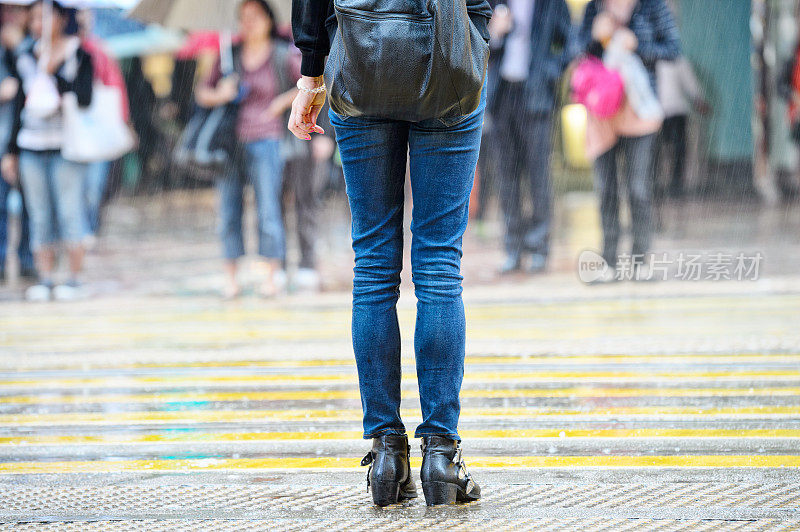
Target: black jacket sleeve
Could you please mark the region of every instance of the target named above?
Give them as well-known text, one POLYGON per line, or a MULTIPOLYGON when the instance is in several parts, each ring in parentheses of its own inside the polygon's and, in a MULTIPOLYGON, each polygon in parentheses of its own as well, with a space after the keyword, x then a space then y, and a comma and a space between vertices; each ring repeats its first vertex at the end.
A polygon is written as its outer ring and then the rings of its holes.
MULTIPOLYGON (((335 15, 333 0, 292 0, 292 30, 295 45, 299 48, 302 54, 301 69, 301 75, 308 76, 321 76, 324 71, 325 58, 329 53, 331 44, 325 25, 326 21, 335 15)), ((488 21, 492 14, 492 9, 488 0, 466 0, 468 15, 485 40, 489 42, 488 21)))
POLYGON ((58 89, 61 94, 69 92, 74 92, 77 97, 78 105, 85 108, 91 105, 93 88, 94 74, 94 70, 91 57, 84 49, 80 48, 77 51, 78 67, 78 71, 75 77, 72 81, 67 81, 61 74, 61 68, 55 75, 58 89))
POLYGON ((332 0, 292 0, 292 27, 294 42, 302 53, 301 68, 301 74, 305 76, 321 76, 324 70, 325 59, 330 49, 330 44, 328 34, 325 28, 325 23, 328 17, 332 15, 332 0))
POLYGON ((4 60, 11 76, 15 77, 19 81, 19 86, 16 96, 13 101, 13 106, 14 110, 11 130, 7 147, 5 152, 18 156, 20 150, 16 140, 21 127, 21 111, 24 104, 25 98, 22 86, 22 82, 18 72, 16 62, 17 56, 12 50, 6 49, 4 55, 4 60))

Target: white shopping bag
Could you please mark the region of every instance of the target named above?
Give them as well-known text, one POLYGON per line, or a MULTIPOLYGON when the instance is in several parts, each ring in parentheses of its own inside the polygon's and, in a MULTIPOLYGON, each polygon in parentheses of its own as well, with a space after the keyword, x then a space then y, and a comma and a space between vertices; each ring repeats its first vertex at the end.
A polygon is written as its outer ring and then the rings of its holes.
POLYGON ((61 155, 67 160, 85 163, 104 161, 112 161, 121 157, 135 148, 135 138, 122 117, 122 97, 119 89, 94 82, 91 106, 84 108, 79 107, 76 95, 68 92, 63 96, 64 138, 61 155))
POLYGON ((649 75, 640 58, 620 45, 618 37, 613 37, 604 54, 603 61, 606 67, 618 71, 623 80, 627 99, 635 114, 643 120, 663 120, 664 113, 656 94, 651 85, 649 75))

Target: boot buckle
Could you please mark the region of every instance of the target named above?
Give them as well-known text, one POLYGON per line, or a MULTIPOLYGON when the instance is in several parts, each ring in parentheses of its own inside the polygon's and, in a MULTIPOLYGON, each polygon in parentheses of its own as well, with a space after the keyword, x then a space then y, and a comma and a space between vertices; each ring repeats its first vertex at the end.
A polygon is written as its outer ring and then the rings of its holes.
POLYGON ((459 479, 467 479, 466 492, 469 493, 472 489, 474 487, 474 483, 471 478, 471 475, 468 471, 465 463, 462 457, 462 449, 460 441, 457 445, 456 452, 453 458, 452 462, 457 466, 458 470, 457 474, 459 479))
POLYGON ((372 452, 373 451, 369 451, 362 459, 360 463, 361 466, 365 466, 370 465, 367 472, 366 483, 366 490, 369 491, 370 487, 370 477, 372 466, 374 459, 372 452))

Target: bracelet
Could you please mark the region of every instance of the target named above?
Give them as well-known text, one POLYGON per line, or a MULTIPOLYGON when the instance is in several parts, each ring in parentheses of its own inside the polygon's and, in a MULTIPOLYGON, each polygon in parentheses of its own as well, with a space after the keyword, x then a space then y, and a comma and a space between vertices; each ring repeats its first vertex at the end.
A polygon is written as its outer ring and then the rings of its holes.
POLYGON ((312 89, 305 87, 301 85, 302 77, 297 82, 297 88, 301 91, 308 94, 317 94, 326 91, 326 87, 323 82, 323 84, 317 87, 312 89))

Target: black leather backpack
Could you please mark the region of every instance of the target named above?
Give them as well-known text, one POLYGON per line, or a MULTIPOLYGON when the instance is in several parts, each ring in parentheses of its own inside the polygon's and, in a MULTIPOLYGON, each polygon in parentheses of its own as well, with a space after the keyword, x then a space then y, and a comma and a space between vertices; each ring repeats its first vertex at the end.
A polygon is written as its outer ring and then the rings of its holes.
POLYGON ((337 113, 348 116, 371 116, 410 121, 418 121, 433 118, 450 118, 471 113, 480 103, 481 92, 487 69, 489 46, 468 16, 465 0, 333 0, 337 26, 324 72, 330 106, 337 113))

